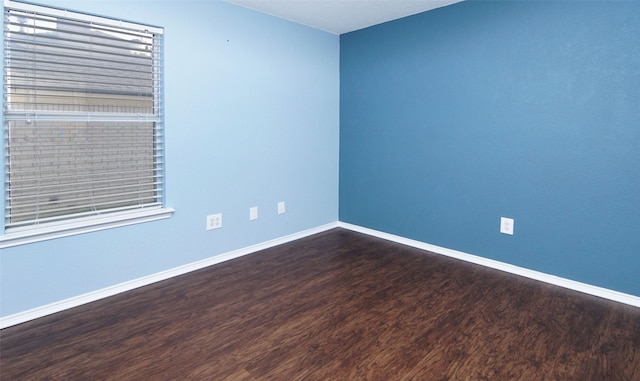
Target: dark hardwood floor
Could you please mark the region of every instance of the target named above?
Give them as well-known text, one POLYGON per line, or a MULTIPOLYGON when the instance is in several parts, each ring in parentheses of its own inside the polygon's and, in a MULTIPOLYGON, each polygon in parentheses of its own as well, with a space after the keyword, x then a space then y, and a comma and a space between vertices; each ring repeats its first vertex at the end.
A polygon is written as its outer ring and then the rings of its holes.
POLYGON ((6 380, 450 380, 640 380, 640 309, 586 295, 348 231, 336 229, 284 245, 0 331, 0 379, 6 380))

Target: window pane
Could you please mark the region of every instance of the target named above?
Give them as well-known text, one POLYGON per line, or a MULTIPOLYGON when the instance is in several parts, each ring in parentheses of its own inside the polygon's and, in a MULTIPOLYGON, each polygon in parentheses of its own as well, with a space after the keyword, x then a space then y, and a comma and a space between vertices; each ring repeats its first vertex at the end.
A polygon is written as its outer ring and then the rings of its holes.
POLYGON ((98 123, 64 122, 30 123, 19 121, 9 123, 9 144, 11 148, 9 166, 10 186, 10 205, 11 211, 9 223, 14 225, 18 222, 107 209, 156 203, 154 150, 153 123, 98 123))
POLYGON ((46 8, 31 5, 45 12, 39 12, 5 9, 5 132, 7 144, 5 152, 7 186, 5 220, 7 229, 123 210, 162 206, 163 160, 161 88, 161 35, 147 33, 142 25, 139 30, 120 28, 100 23, 83 21, 81 14, 75 20, 72 13, 65 13, 63 17, 46 14, 46 8))

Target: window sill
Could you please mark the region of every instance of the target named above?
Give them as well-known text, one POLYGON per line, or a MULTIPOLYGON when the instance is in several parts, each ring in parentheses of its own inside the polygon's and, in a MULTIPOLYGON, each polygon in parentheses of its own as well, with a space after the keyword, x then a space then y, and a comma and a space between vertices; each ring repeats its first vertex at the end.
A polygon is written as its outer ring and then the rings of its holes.
POLYGON ((85 218, 64 223, 41 225, 25 229, 13 230, 0 237, 0 248, 5 248, 59 238, 130 225, 170 218, 175 209, 165 208, 159 208, 150 210, 113 214, 85 218))

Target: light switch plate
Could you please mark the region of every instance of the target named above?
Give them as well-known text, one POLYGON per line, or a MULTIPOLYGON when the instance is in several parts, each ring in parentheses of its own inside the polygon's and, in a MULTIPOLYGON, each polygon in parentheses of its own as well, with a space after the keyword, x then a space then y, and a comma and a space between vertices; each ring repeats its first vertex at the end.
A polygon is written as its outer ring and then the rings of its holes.
POLYGON ((285 206, 285 202, 283 200, 282 202, 278 202, 277 207, 278 214, 284 214, 286 210, 285 206))
POLYGON ((249 218, 250 220, 254 220, 258 219, 258 207, 251 207, 249 213, 249 218))

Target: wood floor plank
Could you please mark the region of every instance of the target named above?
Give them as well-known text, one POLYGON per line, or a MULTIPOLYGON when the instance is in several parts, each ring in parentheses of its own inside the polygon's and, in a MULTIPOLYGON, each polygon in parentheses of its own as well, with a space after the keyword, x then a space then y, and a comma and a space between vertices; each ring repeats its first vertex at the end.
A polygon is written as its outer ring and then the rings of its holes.
POLYGON ((18 380, 404 380, 640 380, 640 309, 635 308, 341 229, 336 229, 323 233, 0 331, 0 380, 18 380))

